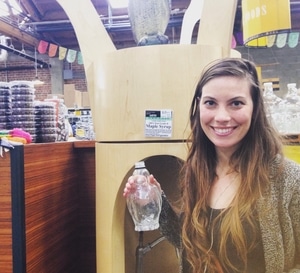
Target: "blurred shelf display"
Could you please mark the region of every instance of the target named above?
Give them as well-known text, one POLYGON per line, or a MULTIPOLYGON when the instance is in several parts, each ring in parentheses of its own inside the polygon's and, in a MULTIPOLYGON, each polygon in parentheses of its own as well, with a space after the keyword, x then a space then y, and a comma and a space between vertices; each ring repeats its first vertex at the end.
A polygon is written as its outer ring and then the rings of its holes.
POLYGON ((264 91, 263 96, 266 107, 267 116, 270 121, 280 134, 284 136, 289 136, 293 135, 298 137, 300 134, 300 96, 298 95, 298 91, 296 87, 296 83, 291 83, 287 84, 287 92, 283 98, 278 97, 274 92, 272 82, 264 83, 264 91))
POLYGON ((94 133, 92 116, 91 109, 87 108, 68 108, 68 119, 70 124, 71 124, 73 135, 76 139, 89 140, 93 140, 95 139, 95 135, 94 133))

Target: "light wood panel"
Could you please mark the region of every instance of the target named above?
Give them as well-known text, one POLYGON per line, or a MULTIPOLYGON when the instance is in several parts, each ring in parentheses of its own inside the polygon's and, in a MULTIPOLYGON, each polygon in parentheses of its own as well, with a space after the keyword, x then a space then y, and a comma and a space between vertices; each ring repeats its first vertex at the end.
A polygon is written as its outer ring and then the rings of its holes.
POLYGON ((231 48, 235 15, 237 7, 237 0, 229 0, 225 1, 213 0, 205 0, 203 5, 203 9, 202 13, 201 20, 198 31, 197 44, 206 45, 217 46, 221 46, 223 53, 223 57, 229 57, 231 48))
POLYGON ((164 45, 160 46, 150 46, 124 49, 108 54, 105 59, 104 64, 105 70, 102 72, 103 60, 95 60, 95 80, 99 74, 97 82, 95 97, 95 108, 93 112, 95 133, 97 141, 144 141, 163 140, 160 138, 145 137, 145 110, 159 110, 168 109, 173 111, 173 119, 172 117, 173 129, 172 136, 166 140, 175 140, 186 139, 189 133, 188 120, 189 107, 193 96, 196 84, 205 65, 214 60, 222 57, 222 48, 217 46, 197 45, 164 45), (117 126, 111 126, 112 123, 117 126))
MULTIPOLYGON (((77 0, 75 6, 73 1, 65 0, 57 0, 64 10, 69 18, 72 24, 78 40, 82 54, 87 82, 90 101, 92 112, 94 113, 95 108, 94 103, 96 98, 95 81, 99 80, 95 77, 94 79, 95 69, 94 61, 97 59, 102 61, 106 53, 115 51, 116 49, 106 30, 103 25, 99 15, 95 9, 91 1, 81 0, 77 0)), ((98 78, 102 78, 100 74, 98 78)))
MULTIPOLYGON (((97 273, 132 273, 133 271, 125 271, 125 263, 127 268, 132 269, 135 263, 135 259, 132 246, 136 245, 136 238, 132 226, 128 225, 129 219, 125 219, 126 205, 126 201, 122 194, 126 182, 133 169, 134 163, 141 160, 145 160, 147 166, 147 160, 155 155, 155 164, 160 171, 154 175, 160 177, 171 177, 169 171, 170 166, 163 170, 161 168, 165 162, 160 156, 170 156, 179 160, 183 160, 186 156, 187 148, 185 143, 131 143, 96 143, 96 158, 97 166, 96 181, 102 181, 96 184, 96 216, 97 258, 97 273), (132 241, 127 241, 126 248, 130 249, 130 253, 126 255, 128 259, 125 262, 125 232, 127 239, 132 237, 132 241)), ((147 265, 153 264, 149 269, 153 268, 152 272, 176 272, 177 266, 177 260, 174 252, 174 248, 170 246, 168 242, 164 242, 151 254, 166 258, 166 263, 161 262, 156 264, 153 260, 148 261, 147 265), (159 266, 165 269, 165 271, 160 271, 159 266), (167 251, 163 254, 162 249, 167 251)), ((176 190, 176 181, 162 178, 163 183, 163 188, 171 189, 168 194, 176 190)), ((146 234, 146 242, 154 238, 158 233, 146 234)), ((177 172, 171 168, 172 172, 177 172)))

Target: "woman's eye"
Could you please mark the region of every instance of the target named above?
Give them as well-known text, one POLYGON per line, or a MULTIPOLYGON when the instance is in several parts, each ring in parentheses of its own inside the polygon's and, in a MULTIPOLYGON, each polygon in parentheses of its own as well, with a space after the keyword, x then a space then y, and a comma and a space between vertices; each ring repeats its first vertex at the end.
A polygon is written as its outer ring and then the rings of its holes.
POLYGON ((244 103, 240 101, 234 101, 233 100, 232 105, 238 107, 236 106, 240 106, 244 105, 244 103))
POLYGON ((208 100, 203 103, 208 106, 212 106, 216 103, 212 100, 208 100))

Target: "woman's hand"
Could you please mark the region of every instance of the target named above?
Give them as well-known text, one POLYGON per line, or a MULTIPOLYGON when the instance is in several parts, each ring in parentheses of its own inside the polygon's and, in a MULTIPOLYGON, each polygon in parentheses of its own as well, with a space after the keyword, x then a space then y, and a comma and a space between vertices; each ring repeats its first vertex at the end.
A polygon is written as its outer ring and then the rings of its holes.
MULTIPOLYGON (((130 194, 135 192, 136 188, 136 182, 139 177, 139 175, 135 175, 137 176, 131 176, 129 177, 124 189, 123 194, 124 197, 126 197, 130 194)), ((155 179, 153 175, 150 175, 148 178, 149 183, 153 184, 154 185, 158 188, 160 192, 162 191, 159 182, 155 179)))

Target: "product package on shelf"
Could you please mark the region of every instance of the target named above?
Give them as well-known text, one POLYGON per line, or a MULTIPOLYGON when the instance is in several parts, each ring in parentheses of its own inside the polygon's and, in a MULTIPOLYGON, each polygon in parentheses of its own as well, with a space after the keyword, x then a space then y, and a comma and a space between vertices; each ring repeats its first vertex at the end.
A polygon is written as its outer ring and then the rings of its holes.
POLYGON ((94 131, 92 118, 91 109, 87 109, 85 108, 81 109, 75 108, 69 108, 68 111, 68 120, 72 127, 72 131, 73 135, 76 139, 83 140, 93 140, 95 139, 95 135, 94 131))
POLYGON ((12 107, 11 91, 9 87, 9 84, 5 82, 0 82, 0 130, 11 129, 11 123, 12 107))
POLYGON ((51 98, 53 99, 46 99, 43 101, 48 102, 53 102, 55 105, 56 116, 56 120, 57 136, 56 141, 67 141, 69 136, 69 126, 67 118, 68 116, 68 110, 64 103, 63 99, 55 98, 51 98))
POLYGON ((35 139, 35 120, 34 110, 35 90, 32 81, 10 81, 9 84, 11 92, 12 106, 11 124, 11 128, 16 128, 21 129, 29 133, 32 137, 34 143, 35 139))
POLYGON ((35 114, 36 136, 36 142, 39 143, 51 142, 55 142, 57 138, 57 130, 56 125, 57 121, 56 114, 56 105, 54 102, 42 101, 35 101, 34 106, 35 110, 35 114))

